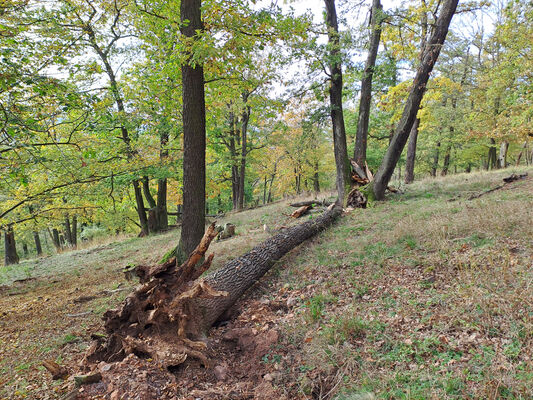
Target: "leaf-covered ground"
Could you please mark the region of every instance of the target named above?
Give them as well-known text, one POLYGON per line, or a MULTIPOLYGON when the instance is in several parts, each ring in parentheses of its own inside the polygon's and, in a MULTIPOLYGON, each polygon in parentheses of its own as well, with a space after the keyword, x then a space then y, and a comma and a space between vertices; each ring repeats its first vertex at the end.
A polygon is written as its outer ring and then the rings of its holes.
MULTIPOLYGON (((511 184, 502 189, 469 202, 468 196, 499 184, 513 169, 489 173, 466 174, 421 181, 369 209, 349 212, 333 227, 289 254, 237 306, 239 313, 230 323, 212 330, 210 350, 214 368, 205 369, 193 364, 176 372, 168 387, 181 398, 206 398, 367 399, 378 398, 435 399, 492 398, 533 399, 533 176, 511 184)), ((176 242, 177 231, 154 237, 128 240, 33 261, 1 272, 0 321, 0 398, 57 398, 71 385, 70 380, 55 382, 39 363, 50 359, 72 368, 90 342, 90 333, 102 331, 100 315, 125 297, 132 283, 125 281, 120 269, 127 264, 155 262, 176 242)), ((239 236, 213 245, 218 263, 240 254, 269 235, 262 227, 265 223, 272 229, 288 223, 289 208, 285 202, 225 217, 237 225, 239 236)), ((125 375, 132 377, 131 364, 120 367, 125 375)), ((150 361, 138 360, 140 370, 150 361)))

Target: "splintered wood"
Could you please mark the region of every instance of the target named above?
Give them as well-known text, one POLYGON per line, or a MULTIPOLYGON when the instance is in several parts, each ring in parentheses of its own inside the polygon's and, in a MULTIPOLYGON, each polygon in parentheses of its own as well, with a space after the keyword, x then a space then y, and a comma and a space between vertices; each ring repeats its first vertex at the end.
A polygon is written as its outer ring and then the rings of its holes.
POLYGON ((290 216, 293 218, 299 218, 309 212, 309 210, 313 208, 311 205, 303 205, 294 211, 290 216))

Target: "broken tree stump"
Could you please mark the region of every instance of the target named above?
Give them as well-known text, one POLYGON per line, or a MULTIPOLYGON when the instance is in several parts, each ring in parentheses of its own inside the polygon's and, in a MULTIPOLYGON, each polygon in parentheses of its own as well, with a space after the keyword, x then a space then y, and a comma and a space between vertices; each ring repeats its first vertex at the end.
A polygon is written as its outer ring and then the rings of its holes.
POLYGON ((365 195, 360 191, 356 188, 353 188, 349 193, 347 199, 346 206, 348 207, 359 208, 366 208, 367 206, 367 199, 365 195))

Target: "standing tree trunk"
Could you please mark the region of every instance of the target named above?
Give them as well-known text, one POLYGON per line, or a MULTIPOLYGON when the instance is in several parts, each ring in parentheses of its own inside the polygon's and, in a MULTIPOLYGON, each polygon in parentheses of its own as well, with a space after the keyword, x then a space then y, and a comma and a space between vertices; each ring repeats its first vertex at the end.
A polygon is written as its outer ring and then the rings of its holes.
POLYGON ((74 215, 72 218, 71 229, 71 240, 70 244, 75 248, 77 247, 77 215, 74 215))
MULTIPOLYGON (((181 236, 177 253, 180 264, 196 247, 202 238, 205 230, 205 182, 206 178, 205 171, 206 126, 204 80, 203 66, 190 54, 190 59, 181 66, 182 77, 183 121, 183 142, 184 146, 183 163, 183 212, 181 236)), ((201 0, 182 0, 180 5, 181 33, 188 38, 195 38, 197 32, 203 29, 201 17, 201 0)))
POLYGON ((149 179, 147 176, 143 176, 142 183, 144 196, 148 203, 149 208, 148 211, 148 231, 154 233, 160 231, 159 226, 157 209, 156 202, 154 198, 151 193, 149 183, 149 179))
MULTIPOLYGON (((414 180, 414 169, 416 161, 416 150, 418 133, 419 133, 420 118, 416 118, 409 135, 409 141, 406 158, 405 179, 405 183, 410 185, 414 180)), ((420 46, 419 61, 422 62, 425 51, 426 41, 427 43, 428 27, 428 21, 427 12, 425 9, 421 18, 421 41, 420 46)), ((422 0, 422 6, 426 7, 425 0, 422 0)))
MULTIPOLYGON (((84 33, 86 33, 90 44, 104 65, 105 70, 110 82, 110 90, 115 102, 119 115, 124 116, 126 112, 123 99, 121 95, 115 73, 110 63, 109 55, 112 44, 116 41, 116 35, 108 45, 101 46, 98 42, 97 36, 91 24, 82 21, 84 25, 84 33)), ((144 207, 140 208, 140 204, 144 204, 142 197, 142 193, 139 188, 139 183, 137 179, 132 182, 134 188, 134 192, 136 200, 137 211, 141 228, 140 236, 149 235, 146 213, 144 207)), ((124 142, 128 159, 132 159, 135 153, 131 145, 131 139, 126 125, 120 125, 121 139, 124 142)), ((118 20, 119 15, 115 16, 118 20)))
POLYGON ((432 177, 436 177, 439 160, 439 154, 440 146, 440 142, 437 142, 435 151, 434 155, 432 168, 430 173, 432 177))
POLYGON ((19 257, 17 253, 14 232, 12 225, 9 225, 7 229, 4 232, 5 251, 4 258, 4 264, 5 266, 19 263, 19 257))
POLYGON ((366 158, 367 142, 370 111, 372 90, 372 81, 379 45, 382 27, 381 29, 383 18, 383 10, 380 0, 373 0, 371 10, 370 27, 371 25, 370 45, 361 83, 361 95, 359 107, 359 115, 356 135, 356 139, 354 153, 354 158, 357 164, 361 166, 365 166, 366 158))
POLYGON ((70 219, 68 213, 65 215, 64 230, 64 234, 66 241, 69 245, 72 243, 72 235, 71 230, 70 219))
POLYGON ((34 240, 36 248, 36 252, 38 256, 42 255, 42 248, 39 234, 37 231, 33 231, 34 240))
MULTIPOLYGON (((242 114, 241 137, 241 148, 240 169, 239 174, 238 197, 238 209, 241 210, 244 208, 245 188, 245 174, 246 168, 247 146, 247 131, 251 108, 247 105, 245 109, 242 114)), ((243 94, 243 100, 246 102, 249 94, 243 94)))
POLYGON ((58 229, 54 228, 52 230, 52 238, 55 248, 56 246, 56 250, 62 249, 61 248, 61 244, 60 237, 58 229))
POLYGON ((326 24, 328 31, 328 40, 330 48, 329 53, 330 89, 329 87, 330 101, 330 112, 332 123, 334 150, 336 166, 336 186, 338 194, 338 202, 342 205, 351 187, 351 168, 347 153, 346 135, 343 114, 342 94, 343 86, 342 70, 339 34, 338 29, 337 15, 335 5, 335 0, 324 0, 326 11, 326 24))
POLYGON ((446 149, 443 161, 443 168, 441 172, 441 176, 446 176, 448 172, 449 168, 451 153, 451 144, 449 144, 446 148, 446 149))
POLYGON ((417 141, 420 119, 416 118, 409 135, 409 140, 406 159, 405 176, 405 183, 408 184, 412 183, 414 180, 414 170, 416 155, 416 151, 417 141))
POLYGON ((313 187, 315 194, 320 192, 319 172, 319 164, 318 160, 316 160, 314 166, 313 185, 313 187))
POLYGON ((150 191, 149 180, 148 176, 143 176, 142 182, 144 197, 146 198, 149 208, 152 209, 156 207, 156 202, 152 195, 150 191))
POLYGON ((140 186, 138 180, 134 180, 133 183, 134 190, 136 202, 136 207, 140 222, 141 230, 140 236, 147 236, 149 233, 148 221, 145 210, 144 202, 140 186))
MULTIPOLYGON (((156 205, 158 226, 159 230, 166 230, 168 226, 167 193, 168 191, 167 178, 158 178, 157 197, 157 201, 156 205)), ((169 137, 168 133, 166 131, 160 135, 160 160, 162 164, 168 157, 168 150, 166 147, 168 143, 169 137)))
POLYGON ((528 142, 526 141, 525 141, 520 152, 517 157, 516 164, 516 166, 519 166, 521 161, 521 159, 525 151, 526 157, 525 156, 526 165, 528 165, 528 159, 527 155, 528 153, 527 146, 528 142))
POLYGON ((502 141, 500 148, 499 156, 498 160, 499 168, 506 168, 507 164, 507 153, 509 145, 510 144, 506 141, 502 141))
MULTIPOLYGON (((229 132, 229 142, 225 143, 227 147, 230 152, 231 166, 231 173, 232 195, 232 209, 237 211, 239 202, 239 181, 240 183, 239 173, 237 151, 236 142, 240 141, 239 137, 236 130, 236 122, 235 114, 230 110, 228 117, 230 127, 229 132)), ((231 107, 231 102, 228 106, 231 107)))
POLYGON ((267 186, 267 177, 265 174, 264 179, 263 196, 263 205, 267 204, 266 203, 267 186))
POLYGON ((492 169, 496 169, 497 167, 497 162, 496 147, 496 143, 494 138, 490 138, 490 144, 488 152, 488 158, 486 166, 486 170, 492 169))
POLYGON ((385 191, 406 143, 413 125, 425 91, 429 76, 436 62, 447 34, 451 20, 455 12, 459 0, 445 0, 442 5, 442 9, 430 38, 425 49, 422 63, 417 70, 401 119, 396 128, 394 136, 388 148, 380 167, 375 175, 372 188, 376 199, 380 200, 384 198, 385 191))

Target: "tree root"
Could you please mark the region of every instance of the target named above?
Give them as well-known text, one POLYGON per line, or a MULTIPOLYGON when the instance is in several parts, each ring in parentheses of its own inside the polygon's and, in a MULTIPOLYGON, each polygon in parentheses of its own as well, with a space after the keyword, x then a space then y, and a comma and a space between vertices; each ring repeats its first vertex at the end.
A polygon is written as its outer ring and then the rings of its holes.
POLYGON ((139 266, 134 270, 141 283, 124 301, 118 309, 109 310, 104 314, 105 328, 108 335, 107 341, 98 337, 85 356, 85 364, 91 364, 100 361, 113 362, 120 361, 130 354, 135 354, 138 358, 152 359, 165 368, 179 365, 189 358, 197 359, 206 367, 209 363, 205 353, 207 346, 203 341, 192 340, 201 337, 201 317, 194 307, 194 299, 226 296, 227 292, 214 290, 204 279, 197 279, 210 267, 214 254, 209 255, 201 265, 197 266, 203 258, 211 242, 218 234, 214 223, 209 226, 200 243, 181 266, 177 267, 175 258, 154 266, 139 266))

